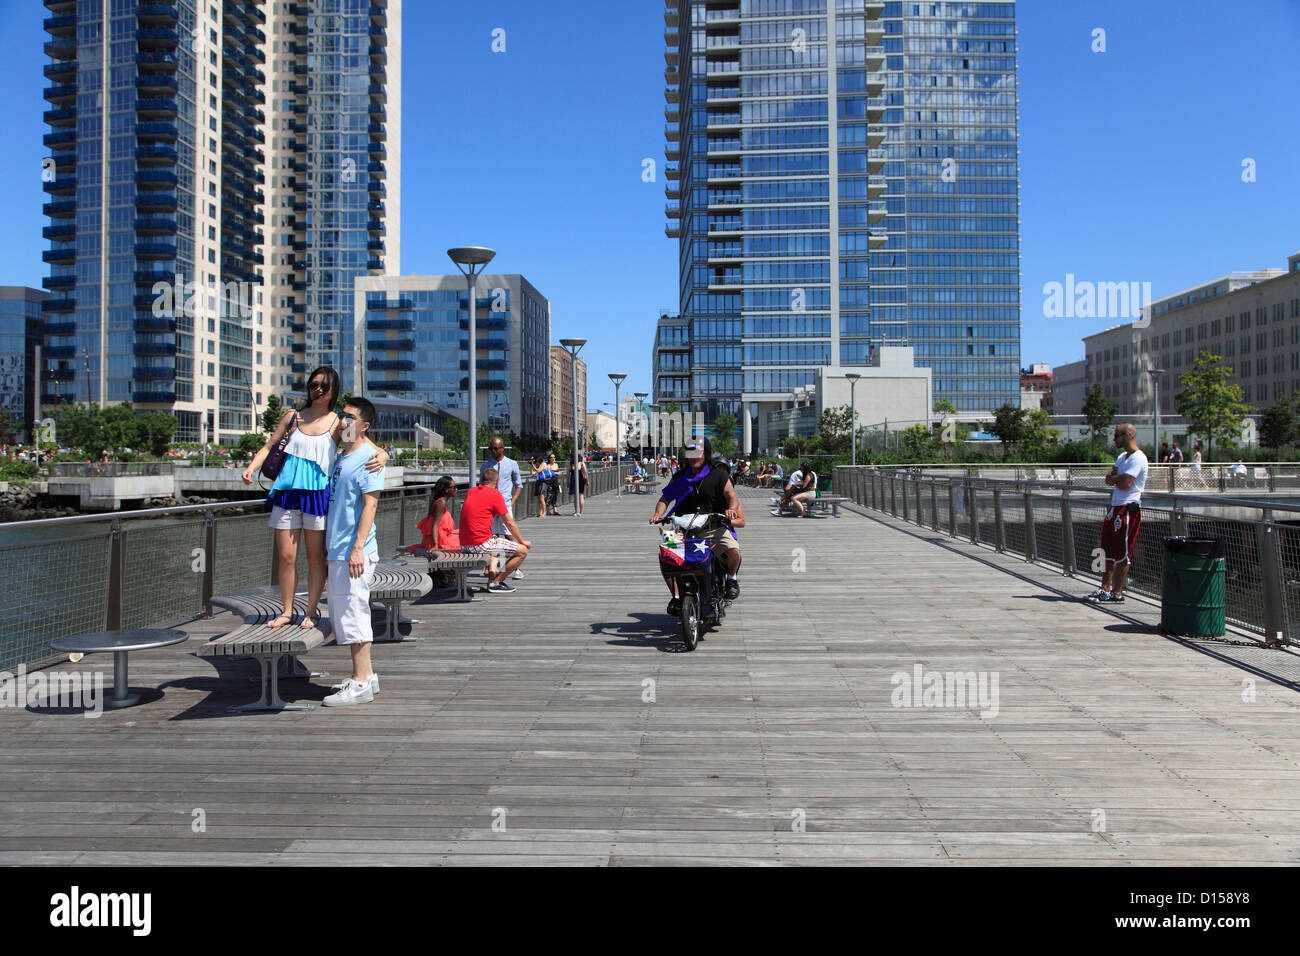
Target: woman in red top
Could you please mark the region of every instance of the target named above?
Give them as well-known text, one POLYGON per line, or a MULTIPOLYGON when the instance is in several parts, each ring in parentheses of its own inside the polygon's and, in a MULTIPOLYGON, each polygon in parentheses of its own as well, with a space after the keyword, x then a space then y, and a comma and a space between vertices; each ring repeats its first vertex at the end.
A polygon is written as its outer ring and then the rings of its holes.
POLYGON ((454 480, 449 476, 442 476, 434 486, 427 515, 416 525, 422 536, 421 547, 430 550, 459 550, 460 546, 458 529, 451 513, 451 506, 456 496, 457 490, 454 480))

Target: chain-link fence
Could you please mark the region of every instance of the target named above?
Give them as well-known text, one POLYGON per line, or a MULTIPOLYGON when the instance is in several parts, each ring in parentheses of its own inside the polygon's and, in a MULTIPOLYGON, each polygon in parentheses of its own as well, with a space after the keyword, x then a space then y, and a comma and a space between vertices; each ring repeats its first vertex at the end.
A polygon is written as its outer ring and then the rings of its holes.
POLYGON ((104 630, 106 622, 111 533, 105 530, 25 544, 0 546, 0 670, 12 671, 18 664, 39 665, 63 656, 50 651, 49 642, 61 636, 104 630))

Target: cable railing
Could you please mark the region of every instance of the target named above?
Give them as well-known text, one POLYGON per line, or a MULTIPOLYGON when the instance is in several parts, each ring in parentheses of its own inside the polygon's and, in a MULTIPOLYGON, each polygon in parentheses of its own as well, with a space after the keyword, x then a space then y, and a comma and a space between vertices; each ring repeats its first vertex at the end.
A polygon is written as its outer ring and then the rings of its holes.
MULTIPOLYGON (((1100 580, 1105 564, 1099 536, 1113 490, 1102 483, 1105 471, 1086 483, 989 474, 999 469, 981 469, 981 475, 921 473, 917 470, 842 466, 835 468, 834 490, 857 504, 943 534, 1059 569, 1063 575, 1100 580)), ((1238 497, 1231 493, 1203 494, 1162 491, 1149 484, 1143 494, 1142 528, 1126 584, 1127 589, 1159 600, 1163 585, 1163 537, 1184 536, 1222 539, 1227 549, 1227 622, 1273 643, 1292 644, 1293 629, 1300 628, 1300 505, 1278 500, 1238 497)))

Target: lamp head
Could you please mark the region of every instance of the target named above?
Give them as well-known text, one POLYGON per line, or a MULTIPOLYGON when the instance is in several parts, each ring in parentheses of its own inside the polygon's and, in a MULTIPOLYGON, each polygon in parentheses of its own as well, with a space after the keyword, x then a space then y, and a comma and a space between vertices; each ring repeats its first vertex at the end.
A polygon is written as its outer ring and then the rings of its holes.
POLYGON ((459 267, 472 267, 485 265, 495 257, 495 250, 480 246, 468 246, 464 247, 455 247, 446 251, 450 259, 459 267))
POLYGON ((587 340, 584 338, 565 338, 560 340, 561 346, 574 352, 574 354, 586 344, 587 340))
POLYGON ((854 383, 859 380, 860 380, 861 376, 859 373, 846 373, 845 377, 849 382, 854 383))
POLYGON ((627 375, 624 373, 608 373, 609 378, 616 386, 621 384, 626 379, 627 375))

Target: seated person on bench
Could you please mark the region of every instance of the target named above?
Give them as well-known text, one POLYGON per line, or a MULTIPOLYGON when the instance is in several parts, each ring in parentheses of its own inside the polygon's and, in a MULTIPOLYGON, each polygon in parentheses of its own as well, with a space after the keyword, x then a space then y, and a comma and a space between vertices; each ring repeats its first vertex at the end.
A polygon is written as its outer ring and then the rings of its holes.
POLYGON ((644 483, 646 479, 646 474, 641 465, 637 462, 631 474, 625 478, 625 483, 633 485, 639 485, 644 483))
MULTIPOLYGON (((428 555, 437 550, 446 551, 460 551, 459 532, 450 510, 456 498, 457 488, 453 477, 444 475, 435 484, 431 496, 428 514, 415 526, 422 536, 421 544, 406 549, 413 554, 418 548, 428 555)), ((433 572, 434 586, 449 586, 455 581, 451 575, 439 571, 433 572)))
POLYGON ((812 469, 809 462, 803 460, 797 470, 792 474, 784 492, 772 514, 779 516, 787 506, 793 509, 797 517, 807 517, 806 503, 815 500, 818 476, 812 469))

